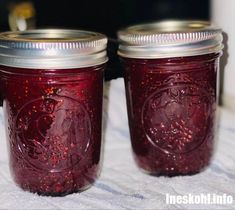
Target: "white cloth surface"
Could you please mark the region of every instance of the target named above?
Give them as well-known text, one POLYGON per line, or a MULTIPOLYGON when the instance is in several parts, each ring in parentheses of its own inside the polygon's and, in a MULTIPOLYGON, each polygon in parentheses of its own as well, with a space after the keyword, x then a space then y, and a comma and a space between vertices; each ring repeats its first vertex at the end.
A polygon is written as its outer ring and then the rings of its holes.
POLYGON ((225 109, 221 109, 217 149, 212 163, 208 169, 203 172, 196 175, 170 178, 164 177, 155 177, 144 174, 138 169, 133 160, 132 155, 129 135, 124 88, 124 84, 122 79, 118 79, 105 84, 104 109, 104 127, 105 149, 103 167, 101 175, 95 184, 89 189, 81 193, 77 193, 61 197, 51 197, 39 196, 22 190, 13 183, 8 167, 8 161, 2 109, 0 109, 0 209, 81 209, 156 209, 235 209, 235 114, 225 109), (225 193, 233 196, 234 200, 233 205, 183 205, 167 205, 165 200, 166 193, 174 195, 200 194, 215 193, 219 195, 225 193))

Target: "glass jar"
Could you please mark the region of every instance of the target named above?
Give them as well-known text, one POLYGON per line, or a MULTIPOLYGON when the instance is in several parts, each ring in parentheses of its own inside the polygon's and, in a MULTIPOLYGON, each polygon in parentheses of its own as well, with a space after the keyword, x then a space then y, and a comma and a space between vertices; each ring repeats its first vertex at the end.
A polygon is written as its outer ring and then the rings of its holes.
POLYGON ((164 21, 162 22, 140 25, 130 27, 119 32, 120 45, 119 48, 119 54, 124 65, 125 71, 125 83, 129 123, 132 146, 135 160, 138 166, 144 171, 153 175, 164 175, 169 176, 194 174, 203 170, 209 163, 213 153, 215 133, 217 94, 217 78, 219 59, 223 45, 221 44, 222 40, 221 30, 209 25, 207 22, 193 21, 164 21))
POLYGON ((7 137, 9 148, 10 169, 16 183, 23 189, 43 195, 60 196, 87 189, 98 177, 101 169, 102 143, 101 139, 103 80, 103 73, 105 62, 107 61, 106 52, 107 39, 104 35, 92 32, 75 30, 47 30, 35 30, 23 32, 5 32, 0 35, 0 60, 1 88, 7 137))

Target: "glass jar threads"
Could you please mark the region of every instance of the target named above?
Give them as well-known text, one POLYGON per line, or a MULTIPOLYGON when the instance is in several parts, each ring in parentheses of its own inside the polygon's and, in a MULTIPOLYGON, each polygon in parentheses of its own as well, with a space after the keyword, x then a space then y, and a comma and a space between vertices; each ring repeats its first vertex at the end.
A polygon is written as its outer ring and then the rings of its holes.
POLYGON ((123 30, 118 33, 120 44, 118 52, 124 65, 125 71, 125 81, 129 124, 133 151, 136 162, 141 169, 150 174, 171 176, 193 174, 201 171, 208 165, 211 159, 213 152, 215 132, 215 123, 217 88, 217 78, 219 59, 223 45, 221 44, 222 40, 221 30, 213 27, 208 22, 194 21, 162 21, 162 22, 132 26, 123 30))
POLYGON ((101 34, 87 31, 71 30, 53 30, 47 29, 21 32, 5 32, 0 35, 0 59, 1 89, 7 136, 9 146, 10 168, 15 181, 23 189, 45 195, 58 196, 86 189, 93 183, 100 173, 102 144, 101 138, 103 82, 103 74, 104 66, 107 60, 106 52, 107 38, 101 34))

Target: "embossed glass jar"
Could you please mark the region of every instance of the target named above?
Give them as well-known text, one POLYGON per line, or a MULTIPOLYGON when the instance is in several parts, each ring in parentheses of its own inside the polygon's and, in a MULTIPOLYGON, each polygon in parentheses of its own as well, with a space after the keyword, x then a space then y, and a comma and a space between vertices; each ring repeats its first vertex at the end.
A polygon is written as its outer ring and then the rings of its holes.
POLYGON ((217 78, 219 59, 223 45, 221 44, 222 40, 221 30, 210 26, 208 22, 192 21, 164 21, 162 22, 140 25, 130 27, 119 32, 120 45, 119 48, 119 53, 125 69, 125 80, 128 114, 132 146, 135 160, 138 166, 146 172, 153 175, 164 175, 169 176, 193 174, 201 171, 208 165, 211 159, 213 152, 215 132, 216 112, 217 78))
POLYGON ((101 167, 101 161, 102 143, 101 138, 103 79, 104 66, 107 60, 106 53, 107 38, 101 34, 92 32, 75 30, 35 30, 23 32, 7 32, 0 34, 0 59, 1 89, 7 136, 9 146, 10 168, 15 181, 23 189, 45 195, 59 196, 87 189, 96 179, 99 175, 101 167))

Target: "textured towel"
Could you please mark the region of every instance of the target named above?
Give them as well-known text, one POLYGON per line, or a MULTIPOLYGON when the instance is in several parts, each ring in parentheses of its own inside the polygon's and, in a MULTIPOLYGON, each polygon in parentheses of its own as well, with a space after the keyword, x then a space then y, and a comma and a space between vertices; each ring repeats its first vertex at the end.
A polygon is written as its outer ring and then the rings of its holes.
POLYGON ((8 167, 7 151, 3 120, 2 109, 0 109, 0 205, 0 209, 104 209, 169 209, 235 209, 235 202, 231 205, 194 205, 190 204, 172 205, 166 204, 166 194, 179 195, 184 195, 191 194, 195 195, 213 193, 220 195, 224 193, 228 195, 232 195, 235 200, 235 115, 231 112, 227 110, 221 109, 221 117, 219 125, 219 139, 217 149, 212 163, 208 169, 198 175, 170 178, 149 176, 138 170, 132 158, 127 119, 123 79, 118 79, 105 84, 104 111, 104 127, 105 149, 103 168, 100 179, 89 189, 81 193, 73 194, 63 197, 45 197, 23 191, 14 184, 10 175, 8 167))

